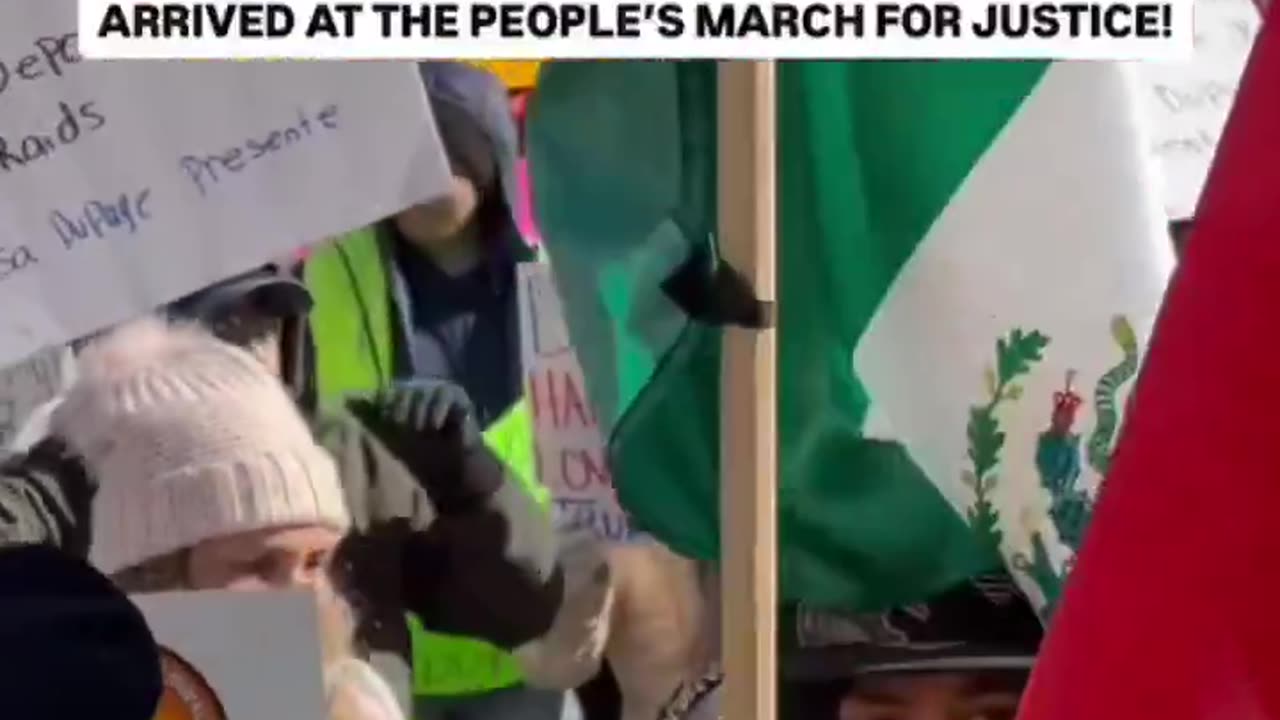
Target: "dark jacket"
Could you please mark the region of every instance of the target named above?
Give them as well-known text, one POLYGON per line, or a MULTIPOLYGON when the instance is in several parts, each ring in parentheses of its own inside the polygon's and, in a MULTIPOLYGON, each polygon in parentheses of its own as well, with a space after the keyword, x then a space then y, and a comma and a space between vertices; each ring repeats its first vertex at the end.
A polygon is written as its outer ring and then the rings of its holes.
POLYGON ((31 545, 0 548, 0 668, 0 690, 6 718, 73 718, 132 719, 151 718, 163 691, 161 663, 155 640, 141 612, 111 582, 84 562, 47 546, 31 545))
MULTIPOLYGON (((335 576, 361 618, 357 638, 372 654, 397 656, 407 667, 410 657, 404 611, 414 612, 428 629, 483 639, 509 649, 542 635, 550 627, 563 595, 563 578, 555 563, 554 539, 544 514, 496 461, 466 464, 466 477, 414 477, 406 466, 346 408, 316 410, 312 423, 318 441, 335 456, 354 526, 335 557, 335 576), (479 491, 459 494, 460 487, 479 491)), ((47 438, 30 451, 0 460, 0 545, 47 543, 86 558, 90 541, 90 507, 96 484, 57 438, 47 438)))

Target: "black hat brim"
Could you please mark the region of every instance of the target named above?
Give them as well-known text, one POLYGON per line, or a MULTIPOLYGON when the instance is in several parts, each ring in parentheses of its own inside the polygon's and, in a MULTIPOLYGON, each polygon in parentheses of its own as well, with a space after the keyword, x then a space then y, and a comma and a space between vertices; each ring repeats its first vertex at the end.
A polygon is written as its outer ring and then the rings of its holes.
POLYGON ((285 319, 306 315, 314 303, 307 287, 292 276, 274 269, 262 269, 221 282, 190 295, 172 304, 169 309, 173 318, 211 324, 224 320, 230 315, 247 309, 267 317, 285 319))

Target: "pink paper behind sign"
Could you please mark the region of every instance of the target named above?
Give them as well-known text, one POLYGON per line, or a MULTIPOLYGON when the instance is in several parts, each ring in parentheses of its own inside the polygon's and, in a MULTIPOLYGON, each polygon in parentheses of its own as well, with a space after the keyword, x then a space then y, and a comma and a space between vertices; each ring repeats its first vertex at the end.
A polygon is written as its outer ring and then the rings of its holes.
POLYGON ((519 228, 527 243, 535 247, 539 246, 541 238, 533 217, 533 198, 527 163, 527 159, 521 158, 517 164, 517 175, 519 196, 518 200, 517 217, 519 228))

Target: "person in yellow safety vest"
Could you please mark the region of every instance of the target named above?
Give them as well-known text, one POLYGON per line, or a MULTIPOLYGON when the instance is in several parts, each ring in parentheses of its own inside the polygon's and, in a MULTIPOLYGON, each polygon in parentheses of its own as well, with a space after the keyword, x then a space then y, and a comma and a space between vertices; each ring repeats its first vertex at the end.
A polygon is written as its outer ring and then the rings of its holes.
MULTIPOLYGON (((397 384, 444 379, 461 386, 469 397, 486 442, 545 507, 549 494, 536 480, 532 418, 522 397, 515 273, 517 263, 535 258, 520 236, 514 217, 516 134, 504 87, 491 73, 462 63, 421 63, 419 68, 454 175, 452 192, 443 198, 410 208, 381 223, 355 231, 317 248, 307 260, 303 276, 316 302, 309 320, 315 348, 313 381, 320 401, 397 384)), ((478 640, 427 633, 410 618, 415 715, 418 720, 569 720, 581 715, 573 694, 526 687, 512 655, 478 640)))

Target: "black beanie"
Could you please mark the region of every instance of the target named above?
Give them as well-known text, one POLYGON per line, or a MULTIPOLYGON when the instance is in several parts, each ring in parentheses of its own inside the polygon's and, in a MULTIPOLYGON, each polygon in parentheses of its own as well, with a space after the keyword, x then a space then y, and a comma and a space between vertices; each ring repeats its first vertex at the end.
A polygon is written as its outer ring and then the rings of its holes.
POLYGON ((98 720, 152 720, 162 693, 160 662, 154 639, 140 611, 109 580, 82 561, 49 546, 27 545, 0 549, 0 709, 0 715, 17 720, 69 720, 73 718, 94 718, 98 720))
POLYGON ((780 639, 783 673, 789 681, 827 680, 879 673, 930 671, 975 671, 988 670, 1029 671, 1044 631, 1041 623, 1027 599, 1007 574, 996 573, 971 579, 929 600, 879 613, 844 613, 793 606, 784 611, 780 639))

